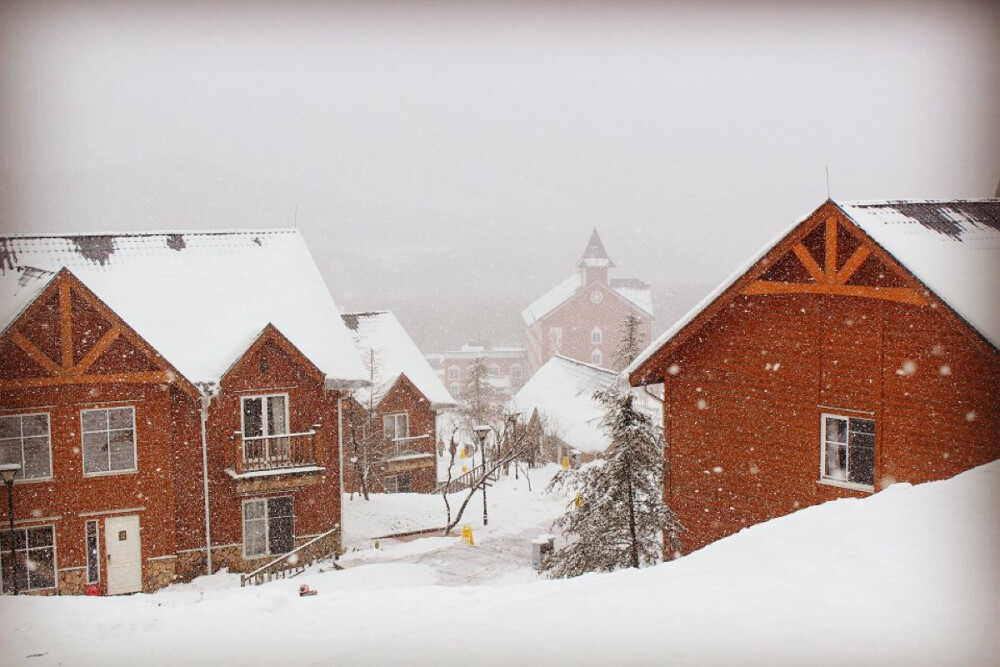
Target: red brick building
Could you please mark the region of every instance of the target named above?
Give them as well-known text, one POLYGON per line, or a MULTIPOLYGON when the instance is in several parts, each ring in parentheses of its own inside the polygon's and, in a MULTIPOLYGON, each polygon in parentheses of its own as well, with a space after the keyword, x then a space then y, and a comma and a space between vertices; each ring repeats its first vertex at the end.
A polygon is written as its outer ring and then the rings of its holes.
POLYGON ((527 364, 526 350, 522 347, 484 345, 473 343, 464 344, 459 350, 428 354, 427 359, 441 381, 446 383, 449 393, 456 399, 462 398, 472 378, 471 369, 480 360, 486 368, 490 385, 500 394, 508 397, 521 388, 526 380, 527 364))
POLYGON ((78 593, 88 590, 108 594, 148 591, 224 566, 246 572, 321 535, 318 545, 333 546, 340 520, 339 403, 348 390, 364 382, 364 374, 335 307, 300 235, 295 231, 0 237, 0 463, 21 465, 13 490, 15 531, 7 530, 6 502, 0 519, 4 528, 0 566, 6 591, 78 593))
POLYGON ((685 550, 694 550, 747 526, 831 499, 866 496, 896 482, 917 483, 943 479, 1000 457, 1000 223, 1000 200, 985 201, 825 203, 762 252, 644 352, 629 369, 632 385, 665 383, 664 421, 668 469, 664 497, 686 528, 685 550))
POLYGON ((408 492, 427 493, 433 491, 437 483, 437 420, 439 412, 455 406, 454 400, 428 362, 391 311, 344 313, 343 318, 368 373, 370 386, 355 390, 344 408, 345 422, 345 491, 356 492, 360 490, 360 475, 369 475, 369 490, 377 492, 408 492), (370 455, 365 446, 379 449, 378 453, 366 462, 363 458, 370 455))
POLYGON ((648 284, 638 279, 610 278, 609 271, 616 266, 608 256, 595 228, 574 273, 521 312, 525 323, 529 374, 533 373, 556 353, 604 368, 612 366, 615 351, 620 341, 620 329, 627 315, 633 313, 640 321, 639 332, 649 341, 653 311, 651 291, 648 284))

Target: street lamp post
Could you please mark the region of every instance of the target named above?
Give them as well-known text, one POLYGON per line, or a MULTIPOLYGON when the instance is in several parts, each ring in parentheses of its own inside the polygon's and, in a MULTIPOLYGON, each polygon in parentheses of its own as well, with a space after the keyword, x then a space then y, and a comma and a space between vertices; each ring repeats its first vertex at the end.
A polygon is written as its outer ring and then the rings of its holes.
MULTIPOLYGON (((516 446, 517 424, 520 414, 519 412, 514 412, 509 415, 509 430, 507 436, 508 446, 512 449, 516 446)), ((519 452, 514 456, 515 476, 515 480, 519 480, 519 472, 520 454, 519 452)))
POLYGON ((485 444, 487 436, 492 429, 486 425, 480 425, 472 428, 479 441, 482 454, 483 476, 482 482, 483 500, 483 526, 488 525, 487 494, 486 488, 487 486, 487 467, 486 448, 485 444))
POLYGON ((14 596, 19 593, 16 575, 16 558, 14 534, 13 495, 13 490, 14 478, 21 469, 21 465, 16 463, 0 465, 0 474, 7 489, 8 505, 9 528, 11 571, 11 580, 14 596))

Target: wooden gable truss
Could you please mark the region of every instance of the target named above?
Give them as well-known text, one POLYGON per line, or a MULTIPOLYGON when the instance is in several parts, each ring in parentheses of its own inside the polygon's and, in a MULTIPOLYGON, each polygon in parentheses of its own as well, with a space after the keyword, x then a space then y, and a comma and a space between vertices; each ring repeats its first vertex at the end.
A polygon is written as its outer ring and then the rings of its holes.
POLYGON ((189 395, 197 396, 199 391, 150 345, 68 270, 63 268, 0 337, 0 349, 6 348, 23 353, 36 367, 21 366, 20 372, 10 373, 11 364, 1 365, 0 392, 64 385, 127 384, 176 384, 189 395), (134 370, 100 368, 107 353, 115 348, 138 357, 134 370), (87 327, 77 321, 81 317, 89 318, 87 327))

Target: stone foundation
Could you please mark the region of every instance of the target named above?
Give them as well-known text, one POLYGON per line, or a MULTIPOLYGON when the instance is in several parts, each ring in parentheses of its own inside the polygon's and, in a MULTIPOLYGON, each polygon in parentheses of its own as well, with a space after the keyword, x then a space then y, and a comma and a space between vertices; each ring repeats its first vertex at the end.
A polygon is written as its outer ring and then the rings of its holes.
POLYGON ((167 559, 147 560, 144 567, 143 580, 144 578, 143 592, 153 592, 178 581, 176 574, 176 558, 167 559))

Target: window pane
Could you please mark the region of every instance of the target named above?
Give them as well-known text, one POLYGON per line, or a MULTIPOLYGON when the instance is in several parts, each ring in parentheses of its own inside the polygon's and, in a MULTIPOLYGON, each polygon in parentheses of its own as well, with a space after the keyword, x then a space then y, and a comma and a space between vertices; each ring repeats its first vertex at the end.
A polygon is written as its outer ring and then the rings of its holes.
POLYGON ((262 401, 258 398, 252 398, 250 399, 243 399, 243 433, 245 437, 255 437, 263 435, 262 408, 262 401))
POLYGON ((84 432, 106 430, 108 422, 107 410, 88 410, 82 412, 82 423, 84 432))
POLYGON ((23 417, 22 426, 24 436, 48 436, 48 415, 44 414, 37 415, 31 415, 23 417))
POLYGON ((131 430, 125 430, 121 431, 112 431, 109 436, 110 452, 110 466, 112 470, 131 470, 135 469, 134 435, 131 430))
POLYGON ((408 414, 402 414, 397 416, 397 425, 396 432, 398 438, 405 438, 409 437, 408 424, 408 414))
POLYGON ((293 502, 291 497, 282 497, 280 498, 273 498, 268 500, 268 516, 272 518, 277 517, 289 517, 293 515, 293 502))
POLYGON ((243 505, 244 517, 245 520, 252 519, 263 519, 265 515, 265 506, 263 501, 255 501, 251 502, 248 502, 243 505))
POLYGON ((27 562, 28 574, 28 588, 49 588, 55 586, 54 550, 50 547, 43 549, 37 549, 29 551, 29 557, 27 562))
POLYGON ((269 435, 284 434, 288 432, 287 428, 285 410, 285 396, 271 396, 267 398, 269 435))
MULTIPOLYGON (((21 463, 21 439, 14 439, 12 440, 0 440, 0 464, 6 464, 21 463)), ((18 477, 21 477, 19 472, 18 477)))
POLYGON ((109 427, 113 429, 127 428, 131 429, 133 426, 133 410, 130 406, 126 408, 117 408, 108 411, 108 415, 109 427))
POLYGON ((273 554, 280 554, 290 552, 294 547, 293 527, 294 523, 293 514, 293 504, 290 496, 280 498, 273 498, 268 500, 268 521, 269 551, 273 554))
POLYGON ((84 472, 88 473, 103 472, 108 470, 108 437, 107 433, 102 431, 94 433, 83 433, 83 446, 84 472))
POLYGON ((33 548, 47 546, 51 546, 55 540, 52 527, 40 527, 27 530, 28 547, 33 548))
POLYGON ((23 448, 24 454, 24 458, 23 469, 21 475, 25 478, 37 478, 48 477, 50 474, 50 464, 49 441, 47 437, 33 437, 25 439, 23 448))
MULTIPOLYGON (((872 486, 874 486, 874 447, 860 446, 855 446, 854 438, 852 438, 849 460, 849 474, 848 478, 850 482, 872 486)), ((872 438, 875 436, 863 436, 868 438, 872 438)))
POLYGON ((826 422, 825 437, 827 442, 847 443, 847 420, 842 418, 826 417, 826 422))
POLYGON ((846 480, 846 446, 835 443, 825 443, 825 465, 824 476, 831 479, 842 480, 846 480))
POLYGON ((266 536, 265 532, 266 526, 264 519, 244 522, 244 535, 245 551, 248 556, 261 555, 266 553, 266 536))
POLYGON ((875 424, 874 420, 851 418, 850 421, 850 430, 854 432, 870 434, 875 434, 875 424))
POLYGON ((87 566, 87 583, 96 583, 99 579, 99 555, 98 530, 96 521, 88 521, 86 524, 86 544, 87 566))
POLYGON ((388 440, 394 439, 395 435, 395 425, 394 418, 390 416, 383 418, 384 438, 388 440))
POLYGON ((19 438, 21 434, 21 419, 17 416, 5 416, 0 418, 0 438, 19 438))
POLYGON ((408 473, 400 473, 397 478, 397 492, 403 493, 407 493, 411 492, 411 475, 408 473))

